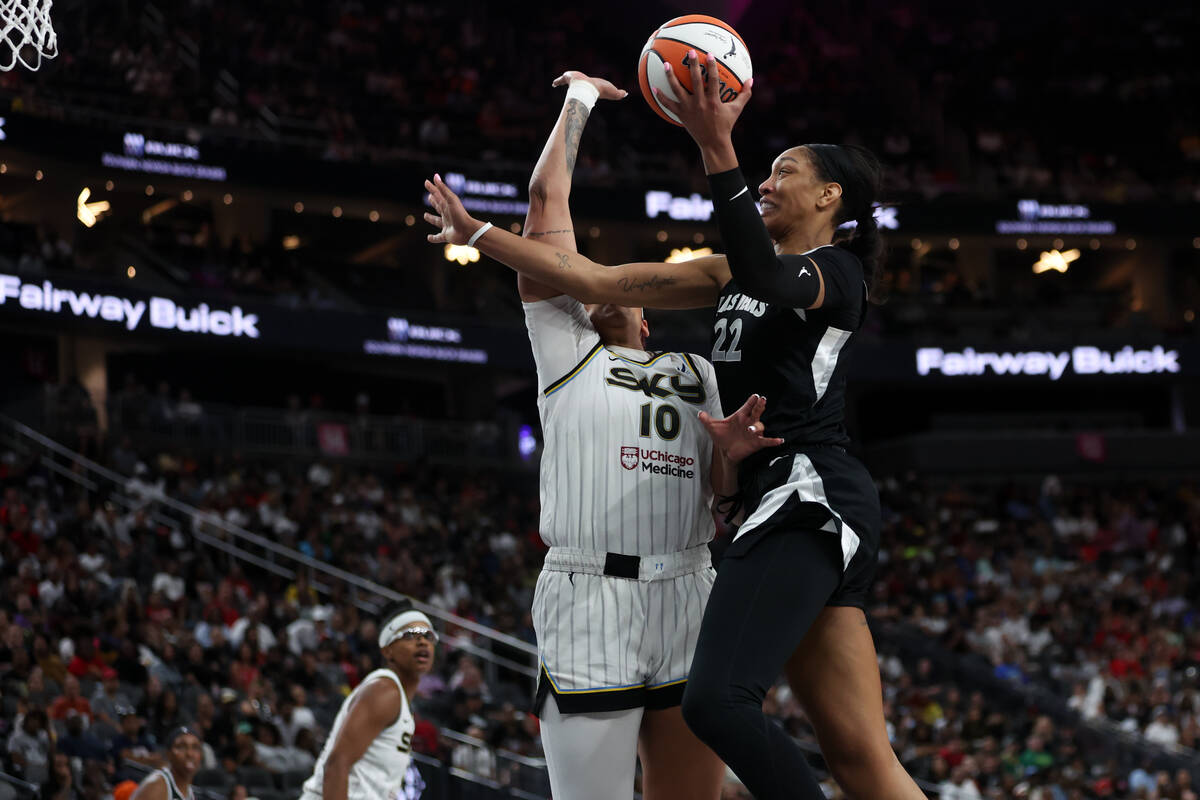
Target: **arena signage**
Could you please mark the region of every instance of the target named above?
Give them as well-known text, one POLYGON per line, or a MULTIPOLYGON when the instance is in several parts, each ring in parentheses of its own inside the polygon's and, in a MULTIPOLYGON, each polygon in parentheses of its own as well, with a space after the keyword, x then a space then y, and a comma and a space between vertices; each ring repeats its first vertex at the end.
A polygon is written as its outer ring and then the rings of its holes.
POLYGON ((1139 350, 1129 345, 1114 351, 1091 346, 1079 346, 1067 351, 986 352, 967 347, 960 351, 947 351, 940 348, 919 348, 916 352, 916 371, 919 376, 940 375, 950 377, 977 376, 1024 376, 1045 377, 1054 382, 1065 376, 1176 374, 1181 372, 1180 351, 1157 345, 1152 348, 1139 350))
POLYGON ((666 191, 652 190, 645 193, 645 212, 647 218, 654 219, 664 212, 671 220, 682 221, 708 221, 714 213, 713 201, 703 198, 699 193, 693 193, 688 197, 677 197, 666 191))
POLYGON ((388 318, 388 326, 389 338, 395 341, 419 340, 428 341, 458 343, 462 341, 462 333, 460 329, 412 324, 407 318, 397 317, 388 318))
MULTIPOLYGON (((651 190, 644 194, 645 216, 649 219, 656 219, 662 214, 675 221, 709 221, 715 212, 712 201, 694 192, 689 197, 676 196, 667 191, 651 190)), ((873 214, 880 229, 889 230, 898 230, 900 226, 897 207, 876 205, 873 214)), ((840 225, 840 229, 850 230, 857 226, 857 222, 852 220, 840 225)))
POLYGON ((214 309, 204 302, 192 307, 179 305, 171 299, 155 296, 145 299, 135 299, 128 296, 96 293, 56 287, 49 279, 38 283, 28 283, 13 275, 0 274, 0 307, 11 301, 27 311, 101 321, 119 325, 129 332, 146 326, 157 329, 221 337, 259 338, 258 315, 245 313, 241 307, 235 306, 228 310, 214 309))
POLYGON ((194 145, 148 139, 140 132, 126 132, 123 137, 123 150, 121 154, 105 152, 101 156, 101 163, 105 166, 124 170, 217 181, 227 180, 227 172, 224 167, 199 164, 200 152, 194 145))
MULTIPOLYGON (((497 181, 482 181, 471 179, 460 173, 446 173, 445 184, 459 196, 464 208, 473 211, 514 215, 525 215, 528 210, 528 203, 518 199, 520 192, 516 183, 497 181)), ((432 206, 427 192, 424 196, 425 205, 432 206)))
POLYGON ((27 280, 19 276, 0 273, 0 325, 7 329, 15 325, 22 330, 38 327, 55 331, 79 331, 89 335, 160 340, 173 339, 201 348, 227 347, 334 353, 352 356, 396 358, 525 369, 532 367, 526 332, 520 328, 474 324, 466 320, 450 320, 435 314, 398 315, 381 312, 286 307, 261 302, 232 304, 186 295, 167 297, 139 289, 137 280, 110 281, 54 275, 47 279, 27 280))
POLYGON ((1077 234, 1100 235, 1113 234, 1117 231, 1115 222, 1107 220, 1093 220, 1090 206, 1079 204, 1044 204, 1035 199, 1022 199, 1017 201, 1018 220, 997 220, 995 232, 1003 234, 1077 234))
POLYGON ((457 194, 465 194, 490 197, 504 197, 515 198, 520 194, 517 185, 513 183, 493 181, 479 181, 466 178, 462 173, 446 173, 446 184, 457 194))
POLYGON ((147 140, 142 133, 126 132, 124 136, 124 150, 126 155, 141 157, 146 155, 198 161, 200 156, 198 148, 192 145, 177 143, 170 143, 153 140, 147 140))
POLYGON ((387 319, 388 340, 368 339, 363 342, 363 352, 370 355, 381 355, 463 363, 488 364, 488 352, 483 349, 457 346, 464 340, 461 329, 409 323, 408 318, 392 317, 387 319))

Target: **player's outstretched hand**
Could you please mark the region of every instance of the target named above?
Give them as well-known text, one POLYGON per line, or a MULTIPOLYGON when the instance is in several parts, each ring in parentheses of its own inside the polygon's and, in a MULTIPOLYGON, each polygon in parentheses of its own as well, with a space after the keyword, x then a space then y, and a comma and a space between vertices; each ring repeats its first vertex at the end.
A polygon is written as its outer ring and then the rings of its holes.
POLYGON ((707 430, 714 443, 724 454, 729 461, 737 463, 756 452, 765 448, 779 446, 785 442, 782 438, 765 437, 765 426, 760 420, 766 405, 766 398, 756 394, 750 397, 743 406, 731 415, 723 419, 715 419, 702 410, 699 414, 699 419, 707 430))
POLYGON ((552 86, 557 87, 568 86, 572 80, 581 80, 590 83, 598 90, 600 99, 613 100, 622 100, 628 95, 628 91, 615 87, 610 81, 600 78, 593 78, 577 70, 568 70, 552 82, 552 86))
POLYGON ((435 213, 426 212, 423 216, 426 222, 441 230, 437 233, 427 235, 427 240, 432 243, 466 244, 472 234, 483 224, 469 215, 458 197, 443 181, 439 175, 435 173, 434 180, 425 180, 424 185, 430 196, 430 201, 435 213))

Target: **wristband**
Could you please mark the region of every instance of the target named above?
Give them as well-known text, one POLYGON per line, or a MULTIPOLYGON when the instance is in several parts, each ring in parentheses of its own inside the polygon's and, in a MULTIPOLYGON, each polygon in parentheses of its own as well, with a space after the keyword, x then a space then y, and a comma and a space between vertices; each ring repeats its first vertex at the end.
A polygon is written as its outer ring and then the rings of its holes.
POLYGON ((578 79, 572 79, 569 84, 565 100, 566 103, 573 99, 578 100, 589 112, 594 106, 599 96, 599 90, 590 82, 578 79))
POLYGON ((473 247, 480 237, 481 237, 494 226, 491 222, 487 222, 477 229, 468 240, 466 246, 473 247))

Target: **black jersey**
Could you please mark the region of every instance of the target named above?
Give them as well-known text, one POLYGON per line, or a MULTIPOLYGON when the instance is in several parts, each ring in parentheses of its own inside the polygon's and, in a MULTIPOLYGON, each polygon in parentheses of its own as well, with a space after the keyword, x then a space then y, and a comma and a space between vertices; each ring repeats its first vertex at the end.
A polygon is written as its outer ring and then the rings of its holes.
POLYGON ((752 393, 768 398, 763 420, 768 436, 784 438, 784 446, 760 452, 755 460, 812 445, 845 445, 849 440, 844 421, 846 363, 867 308, 867 293, 862 266, 857 257, 842 247, 827 245, 804 254, 778 256, 781 267, 800 276, 819 268, 824 284, 824 302, 819 309, 795 308, 764 302, 744 293, 733 278, 723 287, 717 304, 712 353, 723 408, 728 414, 740 407, 752 393))

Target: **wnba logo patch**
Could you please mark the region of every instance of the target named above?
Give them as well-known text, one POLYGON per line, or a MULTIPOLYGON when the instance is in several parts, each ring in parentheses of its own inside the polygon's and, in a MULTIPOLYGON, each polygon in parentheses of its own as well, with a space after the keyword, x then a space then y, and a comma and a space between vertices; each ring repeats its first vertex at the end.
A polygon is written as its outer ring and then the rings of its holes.
POLYGON ((620 459, 622 467, 627 470, 632 470, 636 469, 639 463, 639 446, 621 446, 620 459))

